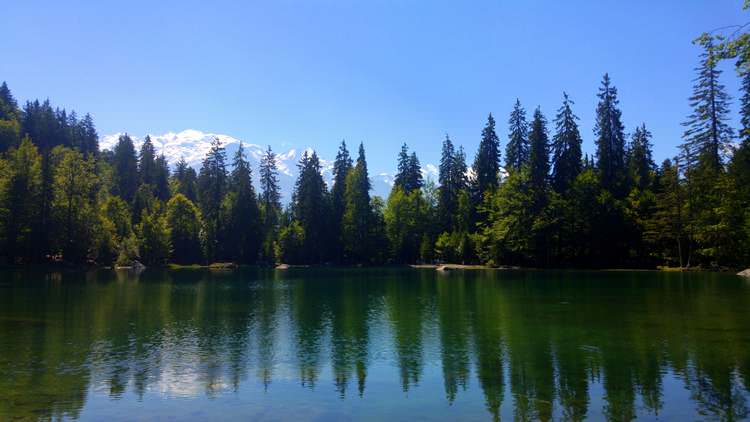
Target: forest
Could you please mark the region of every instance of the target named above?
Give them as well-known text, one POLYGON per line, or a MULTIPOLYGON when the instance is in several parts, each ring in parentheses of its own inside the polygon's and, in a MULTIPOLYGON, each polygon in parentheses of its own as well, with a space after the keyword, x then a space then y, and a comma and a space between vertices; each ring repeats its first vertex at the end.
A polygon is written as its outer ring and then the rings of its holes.
POLYGON ((561 105, 550 122, 539 108, 528 113, 517 99, 508 119, 508 135, 503 152, 493 114, 488 115, 473 162, 468 164, 465 151, 447 136, 443 139, 438 181, 424 180, 417 154, 404 144, 397 153, 398 172, 388 198, 372 196, 364 144, 359 145, 354 155, 342 141, 335 160, 331 187, 324 181, 317 153, 304 154, 298 164, 299 173, 290 205, 281 204, 275 154, 269 145, 255 173, 241 148, 230 158, 217 139, 197 172, 183 160, 170 164, 147 137, 138 152, 130 136, 122 135, 112 151, 100 151, 94 119, 54 107, 48 101, 30 101, 20 107, 5 82, 0 88, 0 254, 5 265, 57 263, 72 265, 130 266, 136 261, 149 266, 230 262, 246 265, 298 264, 367 265, 426 263, 463 263, 564 268, 736 268, 750 265, 750 76, 746 34, 734 41, 704 36, 697 40, 703 49, 696 72, 683 139, 673 157, 656 164, 652 157, 652 136, 645 123, 625 131, 615 83, 605 73, 599 87, 595 131, 596 154, 583 155, 574 102, 563 92, 561 105), (740 128, 732 127, 730 116, 732 101, 717 65, 723 60, 735 60, 741 83, 739 98, 740 128), (259 192, 252 181, 257 176, 259 192))

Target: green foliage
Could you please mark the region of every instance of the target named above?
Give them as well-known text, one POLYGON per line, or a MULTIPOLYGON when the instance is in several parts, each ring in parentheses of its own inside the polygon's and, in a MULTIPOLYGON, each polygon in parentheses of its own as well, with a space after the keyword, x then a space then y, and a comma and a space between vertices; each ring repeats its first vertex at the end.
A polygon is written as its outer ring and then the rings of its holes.
POLYGON ((346 187, 344 197, 344 211, 341 223, 341 230, 345 260, 349 262, 364 263, 370 263, 373 256, 373 216, 369 191, 371 189, 363 145, 360 143, 359 154, 356 165, 348 174, 345 181, 346 187))
POLYGON ((91 222, 98 218, 98 205, 91 199, 96 197, 96 181, 95 166, 92 158, 87 159, 78 151, 69 149, 58 145, 52 152, 53 160, 55 168, 53 182, 54 197, 53 201, 54 217, 58 232, 56 238, 58 242, 57 247, 62 253, 66 260, 73 262, 84 262, 90 256, 94 243, 95 234, 91 222))
POLYGON ((384 212, 385 232, 389 242, 392 260, 397 263, 409 263, 416 262, 420 254, 420 246, 424 232, 424 219, 427 212, 426 205, 420 190, 414 190, 408 193, 399 187, 394 187, 389 196, 384 212))
POLYGON ((288 225, 283 227, 280 232, 276 250, 277 261, 292 264, 298 264, 307 262, 304 249, 305 241, 305 231, 300 222, 294 220, 288 225))
POLYGON ((166 209, 166 218, 169 229, 172 248, 171 260, 176 263, 181 264, 193 264, 203 262, 201 241, 202 219, 200 211, 196 205, 192 202, 183 194, 177 193, 167 202, 166 209))
POLYGON ((35 253, 36 248, 33 243, 35 239, 34 233, 38 228, 39 210, 37 206, 40 198, 42 178, 41 169, 41 158, 30 138, 25 137, 18 148, 11 149, 8 153, 8 159, 1 175, 0 193, 2 197, 2 211, 3 217, 1 221, 3 246, 11 261, 16 257, 29 257, 35 253))
POLYGON ((137 228, 138 244, 141 260, 146 265, 153 265, 158 266, 166 264, 171 252, 172 246, 169 227, 166 217, 156 211, 144 211, 137 228))

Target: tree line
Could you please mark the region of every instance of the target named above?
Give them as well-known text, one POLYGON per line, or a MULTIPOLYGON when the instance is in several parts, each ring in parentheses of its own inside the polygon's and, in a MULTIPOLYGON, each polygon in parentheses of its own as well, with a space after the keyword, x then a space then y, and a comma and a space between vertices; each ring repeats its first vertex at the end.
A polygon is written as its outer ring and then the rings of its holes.
POLYGON ((626 135, 617 89, 607 73, 599 86, 595 130, 596 153, 584 156, 573 100, 565 94, 551 124, 538 107, 529 115, 518 99, 508 119, 508 136, 503 155, 494 116, 489 114, 473 164, 467 164, 466 153, 446 135, 442 145, 438 181, 425 180, 417 155, 404 144, 397 156, 397 173, 388 199, 372 196, 364 145, 360 144, 354 158, 343 140, 335 158, 331 188, 324 180, 318 154, 305 152, 298 164, 299 173, 290 205, 281 205, 275 154, 269 146, 262 157, 258 174, 260 193, 254 190, 253 171, 241 145, 231 158, 216 139, 197 173, 182 158, 171 171, 165 157, 158 154, 149 136, 137 152, 131 137, 123 134, 112 151, 100 151, 93 119, 34 100, 20 108, 5 83, 0 86, 0 242, 7 263, 71 262, 126 265, 137 260, 147 265, 190 264, 229 261, 246 264, 283 262, 293 264, 473 263, 549 267, 654 267, 660 265, 687 267, 737 267, 750 263, 750 74, 738 60, 742 86, 738 137, 729 123, 730 97, 720 80, 719 60, 727 57, 709 36, 700 39, 703 49, 690 102, 693 112, 686 120, 683 141, 674 157, 657 164, 652 159, 652 134, 643 123, 626 135))

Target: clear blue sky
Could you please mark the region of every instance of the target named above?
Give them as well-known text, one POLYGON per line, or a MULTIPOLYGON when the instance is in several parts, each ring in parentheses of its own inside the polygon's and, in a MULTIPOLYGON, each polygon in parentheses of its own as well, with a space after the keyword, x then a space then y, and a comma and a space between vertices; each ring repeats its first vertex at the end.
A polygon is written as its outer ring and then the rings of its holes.
MULTIPOLYGON (((364 140, 372 171, 392 170, 400 144, 405 141, 417 151, 423 163, 437 163, 445 132, 466 149, 471 161, 489 111, 496 116, 504 149, 507 117, 517 96, 529 112, 539 104, 550 121, 560 104, 563 89, 575 100, 586 152, 593 152, 593 120, 597 88, 604 72, 609 72, 618 89, 627 131, 644 121, 652 131, 657 160, 673 155, 682 131, 680 124, 689 112, 687 103, 699 51, 690 41, 703 31, 748 20, 741 10, 741 0, 603 1, 293 1, 240 2, 204 1, 144 1, 106 2, 10 1, 3 4, 0 19, 1 48, 0 75, 20 101, 48 97, 57 105, 93 114, 100 134, 127 131, 137 135, 194 129, 231 135, 253 143, 270 144, 276 148, 313 146, 330 159, 342 137, 352 145, 364 140)), ((739 82, 728 64, 723 79, 736 100, 739 82)))

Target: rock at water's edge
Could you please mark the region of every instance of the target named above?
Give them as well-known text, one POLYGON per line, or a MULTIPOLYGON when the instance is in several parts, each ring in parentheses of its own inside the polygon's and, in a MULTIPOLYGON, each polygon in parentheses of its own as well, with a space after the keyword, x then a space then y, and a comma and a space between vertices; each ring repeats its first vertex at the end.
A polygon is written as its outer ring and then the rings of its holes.
POLYGON ((750 277, 750 268, 747 269, 738 273, 737 275, 746 277, 750 277))

